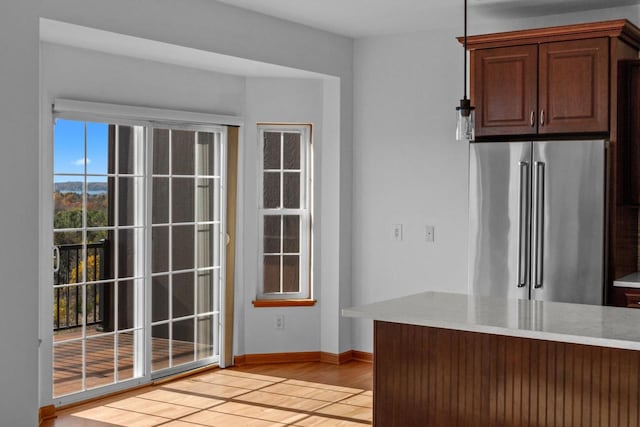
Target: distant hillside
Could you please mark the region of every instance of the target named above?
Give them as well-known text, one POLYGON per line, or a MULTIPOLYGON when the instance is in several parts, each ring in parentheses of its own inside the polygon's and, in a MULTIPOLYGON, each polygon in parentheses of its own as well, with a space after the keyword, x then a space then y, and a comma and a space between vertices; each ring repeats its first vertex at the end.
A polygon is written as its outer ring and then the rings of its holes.
MULTIPOLYGON (((83 184, 81 181, 74 181, 72 182, 61 182, 55 183, 54 187, 56 192, 64 193, 67 192, 80 193, 82 192, 83 184)), ((91 182, 87 184, 88 192, 107 192, 107 182, 91 182)))

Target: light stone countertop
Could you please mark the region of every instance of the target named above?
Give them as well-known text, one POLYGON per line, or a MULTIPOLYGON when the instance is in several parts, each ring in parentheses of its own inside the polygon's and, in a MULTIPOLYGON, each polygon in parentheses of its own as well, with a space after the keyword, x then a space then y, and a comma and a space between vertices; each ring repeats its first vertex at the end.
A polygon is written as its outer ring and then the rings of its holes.
POLYGON ((614 286, 619 287, 640 288, 640 272, 636 272, 616 280, 613 282, 614 286))
POLYGON ((615 348, 640 350, 640 309, 623 308, 541 301, 506 299, 440 292, 427 292, 342 310, 342 316, 415 325, 528 338, 615 348))

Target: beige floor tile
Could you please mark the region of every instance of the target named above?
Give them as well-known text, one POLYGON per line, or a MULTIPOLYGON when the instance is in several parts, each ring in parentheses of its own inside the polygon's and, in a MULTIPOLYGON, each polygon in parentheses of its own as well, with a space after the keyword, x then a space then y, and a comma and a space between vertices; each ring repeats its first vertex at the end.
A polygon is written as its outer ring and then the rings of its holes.
POLYGON ((187 381, 182 381, 163 385, 163 389, 184 391, 204 396, 226 399, 231 398, 248 392, 251 390, 240 388, 213 384, 205 382, 189 380, 187 381))
POLYGON ((373 404, 373 397, 369 395, 366 395, 363 393, 340 401, 339 403, 351 405, 361 406, 363 407, 372 408, 373 404))
MULTIPOLYGON (((45 422, 42 426, 59 427, 233 427, 267 426, 332 427, 360 427, 371 425, 371 411, 372 391, 365 391, 367 381, 343 381, 355 389, 314 382, 325 379, 316 371, 326 369, 325 365, 297 364, 287 370, 277 366, 260 369, 250 368, 251 372, 263 372, 268 375, 241 372, 233 368, 225 370, 211 370, 185 378, 152 386, 61 410, 55 420, 45 422), (265 384, 275 392, 270 393, 254 389, 265 384), (291 376, 298 379, 287 379, 288 374, 281 372, 292 372, 291 376), (183 416, 179 419, 169 419, 170 416, 183 416), (269 374, 281 375, 285 377, 274 376, 269 374)), ((330 375, 334 374, 334 369, 328 369, 330 375)), ((361 368, 353 375, 361 375, 361 368)), ((331 376, 339 384, 343 382, 331 376)))
POLYGON ((262 389, 261 391, 305 398, 320 400, 327 402, 335 402, 349 397, 353 395, 352 393, 347 393, 309 386, 308 385, 304 386, 285 383, 280 383, 262 389))
POLYGON ((295 426, 306 427, 363 427, 367 425, 372 425, 369 423, 362 423, 336 419, 327 417, 317 416, 311 416, 294 424, 295 426))
POLYGON ((325 414, 339 416, 347 418, 351 418, 359 420, 370 421, 372 420, 372 410, 369 408, 358 406, 342 404, 343 403, 336 403, 319 409, 317 412, 321 414, 325 414))
POLYGON ((170 419, 176 419, 198 411, 198 409, 179 405, 136 397, 132 397, 112 402, 105 406, 119 409, 153 415, 170 419))
POLYGON ((306 417, 307 417, 307 414, 298 412, 278 409, 267 407, 233 402, 229 402, 211 409, 209 411, 238 415, 253 418, 262 419, 268 421, 278 422, 288 424, 293 423, 306 417))
POLYGON ((150 427, 167 422, 169 419, 141 413, 128 411, 109 407, 102 406, 78 412, 73 414, 74 417, 92 420, 106 422, 112 425, 131 427, 150 427))
POLYGON ((223 400, 200 396, 183 391, 181 392, 161 389, 158 389, 142 394, 139 397, 152 400, 175 404, 198 409, 206 409, 225 402, 225 400, 223 400))
POLYGON ((305 381, 289 379, 284 382, 286 384, 290 384, 302 386, 307 386, 324 389, 342 392, 346 393, 357 394, 363 392, 364 390, 353 388, 343 387, 334 385, 305 381))
POLYGON ((285 424, 269 421, 260 420, 251 418, 228 414, 219 413, 206 410, 183 418, 182 421, 194 423, 210 427, 260 427, 285 426, 285 424))
POLYGON ((255 403, 271 406, 281 409, 289 409, 307 411, 314 411, 319 408, 327 405, 327 402, 323 401, 279 394, 269 393, 261 391, 255 391, 244 395, 236 397, 235 400, 244 402, 255 403))
POLYGON ((193 378, 194 381, 199 381, 242 388, 254 390, 261 389, 275 383, 272 381, 268 381, 251 378, 247 378, 239 376, 222 374, 218 372, 214 372, 205 375, 201 375, 193 378))
POLYGON ((197 424, 178 420, 177 421, 173 421, 166 424, 164 424, 160 427, 209 427, 203 424, 197 424))
POLYGON ((227 375, 253 379, 272 382, 281 382, 286 380, 286 378, 256 374, 249 373, 236 371, 231 369, 226 369, 218 371, 221 375, 227 375))

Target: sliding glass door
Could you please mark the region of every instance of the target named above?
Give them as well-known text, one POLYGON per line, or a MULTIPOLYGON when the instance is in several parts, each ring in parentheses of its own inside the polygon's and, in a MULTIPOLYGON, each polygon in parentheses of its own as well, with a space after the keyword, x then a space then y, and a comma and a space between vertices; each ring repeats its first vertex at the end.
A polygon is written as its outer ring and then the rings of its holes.
POLYGON ((81 399, 88 391, 117 389, 134 380, 138 383, 219 360, 220 308, 223 276, 224 182, 225 128, 156 127, 57 119, 54 130, 53 229, 54 252, 53 297, 53 398, 62 403, 81 399))
POLYGON ((223 157, 221 133, 155 128, 153 132, 152 202, 151 229, 152 240, 151 259, 152 278, 151 299, 152 373, 212 358, 219 354, 218 343, 218 327, 220 320, 220 308, 221 272, 223 255, 221 250, 223 209, 222 174, 223 157))
POLYGON ((142 302, 144 274, 144 167, 143 150, 146 131, 141 127, 63 120, 57 120, 54 139, 54 226, 53 239, 56 255, 53 288, 53 326, 54 332, 53 355, 53 396, 57 397, 120 382, 142 376, 144 371, 139 349, 143 340, 142 302))

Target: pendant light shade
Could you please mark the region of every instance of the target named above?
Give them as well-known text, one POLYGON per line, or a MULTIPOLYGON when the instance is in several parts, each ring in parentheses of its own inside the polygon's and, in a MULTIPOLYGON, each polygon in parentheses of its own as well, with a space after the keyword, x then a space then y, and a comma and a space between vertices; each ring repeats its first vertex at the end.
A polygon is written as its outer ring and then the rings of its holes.
POLYGON ((465 97, 464 99, 460 100, 460 106, 456 108, 457 123, 456 126, 456 139, 459 141, 467 140, 468 141, 474 140, 475 136, 474 127, 475 129, 475 113, 474 109, 470 104, 470 100, 465 97))
POLYGON ((460 105, 456 109, 456 140, 461 141, 465 140, 470 141, 475 138, 475 114, 474 107, 471 106, 471 102, 467 97, 467 0, 464 0, 464 41, 463 45, 464 49, 464 68, 463 72, 464 96, 460 101, 460 105))

